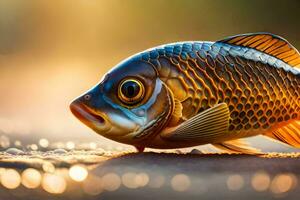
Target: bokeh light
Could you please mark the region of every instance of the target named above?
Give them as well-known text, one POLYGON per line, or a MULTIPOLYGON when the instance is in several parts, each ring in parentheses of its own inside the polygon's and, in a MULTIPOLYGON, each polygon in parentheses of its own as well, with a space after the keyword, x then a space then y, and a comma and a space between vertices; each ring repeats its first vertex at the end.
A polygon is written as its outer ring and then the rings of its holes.
POLYGON ((97 144, 93 142, 92 141, 89 145, 90 149, 96 149, 97 148, 97 144))
POLYGON ((55 167, 51 162, 47 161, 45 161, 42 166, 42 167, 44 171, 44 172, 53 173, 54 173, 55 169, 55 167))
POLYGON ((17 139, 14 143, 15 146, 17 147, 21 147, 22 146, 22 142, 18 140, 17 139))
POLYGON ((36 188, 40 185, 42 177, 39 171, 35 169, 31 168, 27 168, 29 169, 24 170, 21 177, 22 179, 22 184, 26 187, 31 189, 36 188))
POLYGON ((159 175, 155 174, 157 175, 152 175, 149 181, 149 187, 154 188, 160 188, 164 185, 165 181, 165 177, 163 175, 159 175))
POLYGON ((117 190, 120 186, 121 184, 121 180, 119 176, 117 174, 113 173, 107 173, 109 174, 105 174, 102 178, 102 185, 103 189, 107 190, 108 191, 113 191, 117 190))
POLYGON ((39 145, 44 148, 47 148, 49 145, 49 141, 47 139, 43 138, 39 140, 39 145))
POLYGON ((90 195, 97 195, 101 193, 103 191, 102 182, 101 178, 96 176, 88 176, 88 178, 84 181, 82 186, 85 193, 89 194, 90 195))
POLYGON ((63 193, 66 189, 67 185, 66 180, 65 181, 64 177, 54 174, 45 173, 43 177, 42 184, 43 189, 48 192, 54 194, 59 194, 63 193))
POLYGON ((251 180, 251 184, 254 189, 259 192, 266 191, 269 187, 271 180, 269 175, 265 172, 258 172, 256 173, 255 173, 251 180))
POLYGON ((9 189, 13 189, 17 188, 20 184, 21 182, 21 178, 19 174, 16 170, 12 169, 7 169, 2 173, 1 178, 1 182, 3 186, 9 189))
POLYGON ((1 135, 0 138, 0 148, 6 149, 7 148, 10 146, 10 141, 8 137, 4 135, 1 135))
POLYGON ((88 175, 88 172, 85 166, 81 165, 76 165, 72 166, 69 170, 69 175, 74 181, 81 182, 85 180, 88 175))
POLYGON ((172 188, 176 191, 181 192, 188 190, 191 184, 190 178, 187 175, 183 174, 178 174, 174 176, 171 180, 171 184, 172 188))
POLYGON ((69 140, 66 144, 66 148, 70 150, 75 148, 75 146, 74 142, 70 141, 69 140))
POLYGON ((144 173, 140 173, 136 175, 135 178, 135 183, 136 183, 138 187, 144 187, 148 184, 149 180, 149 178, 148 174, 144 173))
POLYGON ((36 144, 32 144, 31 146, 30 144, 30 149, 34 151, 37 151, 38 150, 38 146, 36 144))
POLYGON ((6 170, 5 168, 0 167, 0 179, 2 175, 6 170))
POLYGON ((129 172, 124 174, 123 173, 121 180, 122 178, 122 182, 125 187, 132 189, 134 189, 138 187, 138 185, 135 180, 136 174, 131 172, 129 172))
POLYGON ((285 174, 279 174, 274 177, 271 183, 270 189, 273 193, 278 194, 285 193, 289 191, 294 188, 294 187, 297 183, 297 179, 296 178, 293 174, 287 173, 285 174))
POLYGON ((241 189, 244 185, 244 180, 242 176, 237 174, 229 176, 226 183, 227 183, 227 186, 229 190, 236 191, 241 189))

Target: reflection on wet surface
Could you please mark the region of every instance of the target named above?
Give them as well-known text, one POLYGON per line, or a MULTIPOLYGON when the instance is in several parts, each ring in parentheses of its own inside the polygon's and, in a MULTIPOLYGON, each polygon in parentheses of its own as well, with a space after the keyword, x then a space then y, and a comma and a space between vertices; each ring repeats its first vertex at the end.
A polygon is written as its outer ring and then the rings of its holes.
POLYGON ((196 199, 200 197, 210 199, 218 196, 222 196, 232 199, 238 199, 242 194, 252 198, 271 199, 275 197, 283 197, 296 198, 299 187, 299 153, 280 154, 272 153, 261 156, 218 154, 206 154, 194 150, 189 153, 180 153, 176 151, 168 153, 149 152, 140 154, 128 151, 122 147, 108 150, 95 143, 77 144, 73 142, 51 144, 47 139, 41 139, 35 144, 23 146, 19 141, 9 144, 5 141, 1 143, 2 151, 0 155, 0 199, 24 199, 24 197, 33 197, 30 199, 63 199, 67 198, 78 199, 114 199, 118 198, 129 199, 135 197, 146 199, 158 198, 167 199, 181 199, 186 196, 190 199, 196 199))

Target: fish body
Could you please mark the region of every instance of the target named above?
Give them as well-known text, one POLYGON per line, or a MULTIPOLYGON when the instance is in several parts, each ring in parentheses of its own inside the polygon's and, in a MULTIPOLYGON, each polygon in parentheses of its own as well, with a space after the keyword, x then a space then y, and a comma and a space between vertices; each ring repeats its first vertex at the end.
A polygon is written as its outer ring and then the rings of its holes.
POLYGON ((215 42, 182 42, 159 46, 139 53, 123 61, 109 72, 102 81, 89 91, 74 101, 71 105, 71 110, 80 120, 100 134, 116 141, 133 145, 140 149, 147 147, 164 149, 188 147, 205 144, 212 144, 219 148, 234 152, 256 152, 238 139, 262 134, 296 147, 300 147, 300 69, 300 56, 297 50, 285 40, 277 36, 265 33, 239 35, 215 42))

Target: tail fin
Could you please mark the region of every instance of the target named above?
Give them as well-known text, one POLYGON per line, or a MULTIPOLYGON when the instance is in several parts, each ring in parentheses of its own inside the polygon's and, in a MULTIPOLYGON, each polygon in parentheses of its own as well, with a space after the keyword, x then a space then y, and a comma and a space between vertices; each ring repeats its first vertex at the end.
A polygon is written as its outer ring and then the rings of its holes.
POLYGON ((273 132, 268 132, 268 133, 264 135, 267 136, 271 138, 289 145, 298 148, 300 148, 300 120, 295 120, 288 124, 277 129, 272 131, 273 132))

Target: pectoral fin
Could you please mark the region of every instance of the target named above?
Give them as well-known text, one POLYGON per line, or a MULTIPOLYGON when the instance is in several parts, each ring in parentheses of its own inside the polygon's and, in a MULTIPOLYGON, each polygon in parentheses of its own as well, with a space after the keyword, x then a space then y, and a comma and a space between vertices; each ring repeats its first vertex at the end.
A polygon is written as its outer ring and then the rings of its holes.
POLYGON ((258 154, 262 154, 262 152, 260 150, 250 146, 249 145, 248 143, 240 139, 235 139, 237 140, 232 140, 216 144, 213 144, 213 146, 228 153, 235 153, 252 154, 256 155, 258 154))
POLYGON ((228 138, 228 132, 229 120, 230 116, 228 107, 226 103, 216 104, 215 106, 200 113, 188 120, 184 122, 180 125, 174 128, 171 128, 161 133, 161 137, 165 139, 176 141, 183 141, 205 143, 205 142, 210 143, 213 141, 221 141, 224 139, 228 138))

